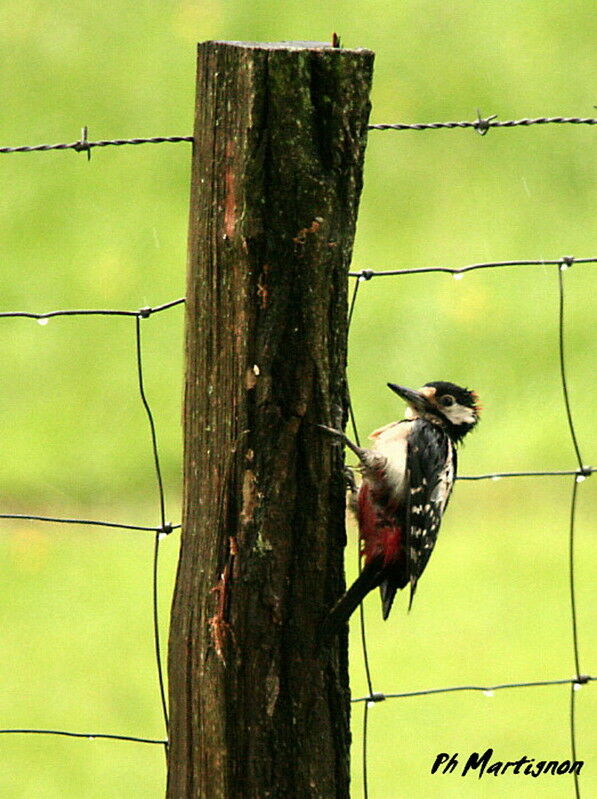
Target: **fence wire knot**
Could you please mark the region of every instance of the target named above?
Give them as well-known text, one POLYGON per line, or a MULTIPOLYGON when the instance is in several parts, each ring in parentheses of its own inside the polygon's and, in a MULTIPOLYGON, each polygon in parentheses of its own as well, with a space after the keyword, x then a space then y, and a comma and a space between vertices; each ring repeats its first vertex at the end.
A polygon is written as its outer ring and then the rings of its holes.
POLYGON ((367 698, 366 700, 368 704, 377 703, 381 702, 386 700, 386 695, 382 693, 376 692, 372 692, 367 698))
POLYGON ((490 122, 496 119, 497 115, 495 114, 485 118, 482 117, 479 109, 477 109, 477 119, 475 125, 475 129, 481 136, 485 136, 491 127, 490 122))
POLYGON ((574 256, 563 256, 560 260, 560 269, 568 269, 574 264, 575 260, 574 256))
POLYGON ((578 675, 574 678, 573 683, 575 685, 583 685, 587 684, 591 681, 591 677, 588 675, 578 675))
POLYGON ((90 161, 91 157, 91 149, 90 145, 88 141, 88 126, 83 126, 81 134, 81 139, 72 147, 77 152, 87 152, 87 160, 90 161))

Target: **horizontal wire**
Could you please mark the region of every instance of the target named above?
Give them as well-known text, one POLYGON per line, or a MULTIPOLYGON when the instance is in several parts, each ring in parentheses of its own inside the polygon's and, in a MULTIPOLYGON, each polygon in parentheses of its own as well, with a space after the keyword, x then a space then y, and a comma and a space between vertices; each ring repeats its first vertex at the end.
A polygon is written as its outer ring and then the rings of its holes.
POLYGON ((457 475, 456 480, 476 481, 489 479, 496 480, 503 478, 545 476, 561 476, 576 475, 579 477, 587 477, 593 474, 597 468, 588 466, 571 470, 533 471, 500 472, 475 475, 457 475))
POLYGON ((81 140, 71 143, 49 144, 42 144, 29 146, 5 147, 0 147, 0 153, 16 153, 67 150, 71 149, 80 152, 87 152, 94 148, 99 148, 113 146, 168 143, 189 142, 194 142, 194 136, 169 136, 171 137, 160 136, 156 137, 121 139, 90 141, 81 140))
POLYGON ((37 729, 16 728, 12 729, 0 729, 0 734, 37 734, 61 736, 79 738, 85 738, 89 740, 100 739, 104 739, 151 744, 165 745, 167 741, 163 740, 115 734, 93 733, 79 733, 70 731, 47 729, 37 729))
POLYGON ((121 529, 159 533, 163 533, 167 534, 181 527, 181 524, 165 524, 159 527, 153 526, 144 526, 121 523, 73 518, 64 518, 23 514, 10 514, 0 513, 0 519, 27 521, 36 521, 65 524, 74 524, 107 527, 121 529))
MULTIPOLYGON (((371 124, 367 125, 367 130, 392 130, 396 131, 409 130, 419 131, 424 130, 453 129, 472 128, 482 135, 486 134, 490 128, 501 128, 526 127, 535 125, 556 124, 593 125, 597 124, 597 119, 593 118, 573 117, 543 117, 501 121, 496 119, 495 115, 483 119, 479 114, 478 120, 468 121, 456 121, 421 123, 383 123, 371 124)), ((119 139, 88 141, 86 137, 86 128, 84 134, 80 140, 68 143, 9 146, 0 147, 0 154, 70 150, 89 153, 93 148, 115 146, 188 142, 193 143, 194 136, 172 136, 138 137, 127 139, 119 139)))
MULTIPOLYGON (((366 280, 381 276, 394 276, 435 272, 442 272, 452 274, 459 274, 474 270, 518 266, 542 266, 557 265, 568 267, 574 264, 584 264, 597 263, 597 257, 577 258, 573 256, 565 256, 559 259, 523 260, 501 261, 480 263, 459 267, 421 267, 390 270, 378 270, 364 269, 357 272, 348 272, 349 277, 366 280)), ((0 318, 30 318, 38 320, 62 316, 72 316, 95 315, 138 317, 145 318, 160 312, 185 303, 187 298, 182 297, 157 306, 147 306, 136 310, 114 309, 68 309, 45 312, 10 311, 0 312, 0 318)))
POLYGON ((185 303, 186 298, 182 297, 158 306, 148 306, 135 310, 105 309, 73 309, 59 310, 41 313, 20 311, 8 312, 0 312, 0 318, 30 318, 39 320, 62 316, 73 316, 96 315, 137 317, 146 318, 152 315, 179 305, 185 303))
POLYGON ((591 125, 597 125, 597 118, 565 117, 549 117, 527 118, 503 121, 498 120, 493 115, 484 119, 480 117, 473 121, 455 121, 407 124, 403 123, 381 123, 368 125, 368 130, 393 130, 397 131, 408 130, 429 130, 467 128, 472 128, 483 134, 490 128, 511 128, 520 126, 527 127, 535 125, 556 124, 591 125))
POLYGON ((170 301, 161 305, 147 308, 147 306, 139 310, 139 315, 144 316, 148 316, 168 309, 177 306, 186 302, 186 297, 182 297, 175 300, 170 301), (149 313, 145 312, 149 311, 149 313))
POLYGON ((573 256, 565 256, 558 259, 515 260, 478 263, 460 267, 421 267, 387 270, 380 270, 364 269, 357 272, 349 272, 349 277, 357 278, 363 281, 372 279, 374 277, 441 272, 451 274, 462 274, 474 270, 520 266, 543 266, 558 265, 562 267, 569 267, 575 264, 597 263, 597 257, 577 258, 573 256))
MULTIPOLYGON (((166 524, 162 526, 146 526, 96 520, 42 516, 40 515, 0 513, 0 519, 27 521, 36 521, 65 524, 76 524, 151 532, 163 532, 168 533, 180 528, 181 524, 166 524)), ((499 472, 474 475, 458 475, 456 480, 467 481, 496 480, 503 478, 525 477, 564 476, 576 475, 580 477, 588 477, 597 471, 597 467, 586 466, 581 469, 567 470, 499 472)))
POLYGON ((509 689, 531 687, 539 687, 568 684, 577 685, 583 685, 596 680, 596 676, 580 675, 573 678, 506 683, 486 686, 474 685, 466 685, 437 688, 397 693, 376 693, 366 696, 351 699, 351 703, 368 702, 378 702, 398 698, 404 698, 437 694, 469 691, 476 692, 491 692, 509 689))
MULTIPOLYGON (((555 265, 568 266, 579 264, 597 263, 597 257, 583 258, 576 258, 569 255, 559 259, 547 260, 522 260, 491 262, 474 264, 462 267, 424 267, 390 270, 371 270, 365 269, 358 272, 349 272, 349 276, 365 280, 380 276, 393 276, 434 272, 442 272, 452 274, 459 274, 480 269, 530 265, 543 266, 555 265)), ((29 318, 37 320, 63 316, 73 316, 96 315, 137 317, 146 318, 152 315, 182 304, 186 301, 185 296, 157 306, 147 306, 136 310, 114 309, 67 309, 44 312, 12 311, 0 312, 0 318, 29 318)))

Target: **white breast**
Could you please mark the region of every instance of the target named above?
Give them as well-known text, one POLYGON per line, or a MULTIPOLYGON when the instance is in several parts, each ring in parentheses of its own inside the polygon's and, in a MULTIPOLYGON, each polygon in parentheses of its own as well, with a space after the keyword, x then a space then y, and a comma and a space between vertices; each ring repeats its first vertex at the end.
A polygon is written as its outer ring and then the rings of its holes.
POLYGON ((373 449, 383 454, 387 460, 385 471, 385 479, 391 491, 397 499, 401 499, 404 492, 406 465, 407 447, 406 438, 412 425, 410 421, 402 421, 391 423, 373 432, 370 437, 373 441, 373 449))

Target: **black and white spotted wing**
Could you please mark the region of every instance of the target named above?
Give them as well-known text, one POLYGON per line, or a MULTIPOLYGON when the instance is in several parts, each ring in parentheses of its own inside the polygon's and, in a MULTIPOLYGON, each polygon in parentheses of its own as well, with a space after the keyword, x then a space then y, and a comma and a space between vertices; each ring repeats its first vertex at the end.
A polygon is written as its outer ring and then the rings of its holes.
POLYGON ((405 535, 407 573, 411 588, 409 608, 413 600, 418 580, 423 572, 435 545, 442 518, 452 490, 457 464, 455 447, 441 427, 423 419, 417 419, 414 423, 408 441, 406 466, 407 482, 406 537, 405 535))

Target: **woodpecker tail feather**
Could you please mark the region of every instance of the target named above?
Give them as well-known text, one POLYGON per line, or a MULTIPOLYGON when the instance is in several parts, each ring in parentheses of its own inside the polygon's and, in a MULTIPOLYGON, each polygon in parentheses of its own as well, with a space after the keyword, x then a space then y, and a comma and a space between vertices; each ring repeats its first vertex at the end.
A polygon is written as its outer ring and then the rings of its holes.
POLYGON ((393 582, 385 578, 380 584, 380 588, 382 603, 382 614, 384 621, 388 618, 394 599, 398 589, 398 586, 395 581, 393 582))
POLYGON ((364 566, 359 576, 332 609, 322 625, 321 634, 322 639, 329 639, 335 635, 347 621, 366 595, 373 589, 380 585, 382 578, 380 571, 379 564, 372 562, 364 566))

